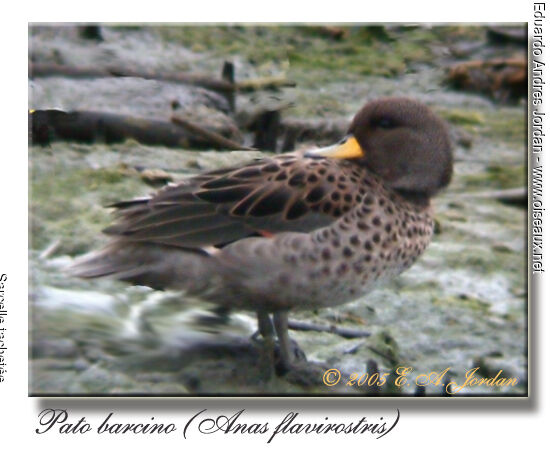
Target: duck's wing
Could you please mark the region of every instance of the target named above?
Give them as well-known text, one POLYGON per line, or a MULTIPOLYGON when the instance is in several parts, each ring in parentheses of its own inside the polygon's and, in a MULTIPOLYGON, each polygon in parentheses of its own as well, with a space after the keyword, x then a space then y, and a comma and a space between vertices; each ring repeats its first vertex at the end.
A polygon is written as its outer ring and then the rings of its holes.
POLYGON ((117 210, 118 222, 104 231, 108 234, 115 235, 119 239, 134 242, 146 242, 193 249, 215 246, 219 247, 243 238, 256 235, 268 235, 286 231, 308 232, 327 225, 349 210, 358 199, 358 182, 361 175, 360 169, 345 162, 325 159, 314 159, 292 154, 278 157, 259 159, 241 167, 218 170, 194 177, 179 184, 166 187, 151 197, 112 204, 117 210))

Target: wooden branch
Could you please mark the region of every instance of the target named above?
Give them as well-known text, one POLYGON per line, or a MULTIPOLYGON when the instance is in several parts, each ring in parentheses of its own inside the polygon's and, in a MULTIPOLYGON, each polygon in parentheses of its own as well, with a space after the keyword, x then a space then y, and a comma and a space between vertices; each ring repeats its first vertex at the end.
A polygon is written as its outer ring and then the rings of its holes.
POLYGON ((295 87, 296 83, 283 77, 267 77, 263 78, 244 80, 235 83, 237 90, 241 92, 247 92, 259 90, 275 90, 284 87, 295 87))
POLYGON ((259 90, 277 89, 283 87, 295 87, 296 83, 281 77, 270 77, 246 80, 234 82, 234 74, 226 62, 222 74, 222 80, 202 74, 182 73, 168 73, 164 74, 152 71, 134 69, 125 67, 109 66, 105 68, 89 67, 83 66, 79 67, 50 63, 30 63, 29 68, 29 78, 35 78, 39 77, 60 76, 76 78, 133 77, 193 85, 225 94, 239 91, 244 92, 259 90))
POLYGON ((223 148, 233 150, 256 150, 256 149, 244 146, 217 133, 206 129, 196 124, 185 119, 180 116, 175 115, 171 117, 171 122, 179 126, 196 136, 200 136, 203 141, 209 143, 216 148, 223 148))
POLYGON ((515 101, 527 95, 527 60, 522 57, 514 57, 506 59, 478 60, 458 63, 449 68, 446 77, 447 82, 456 89, 471 91, 480 92, 502 102, 515 101))
POLYGON ((281 116, 278 110, 273 111, 266 111, 260 115, 256 124, 255 129, 254 147, 263 150, 276 151, 277 147, 277 140, 279 132, 281 116))
POLYGON ((29 68, 29 76, 32 78, 38 77, 61 76, 75 78, 94 78, 117 77, 135 77, 139 78, 173 82, 193 85, 224 93, 236 90, 235 84, 221 79, 216 79, 206 75, 198 74, 173 73, 163 74, 151 71, 141 70, 111 66, 106 68, 86 67, 77 67, 64 65, 44 63, 32 63, 29 68))
POLYGON ((213 148, 227 149, 226 143, 217 143, 205 137, 204 133, 196 134, 173 123, 165 121, 144 119, 130 116, 99 112, 79 111, 68 112, 56 110, 37 110, 29 114, 29 131, 32 144, 46 145, 55 140, 77 141, 86 143, 101 142, 111 143, 122 142, 127 139, 134 139, 139 142, 148 145, 156 145, 175 148, 213 148))
POLYGON ((350 339, 356 338, 367 337, 371 336, 371 333, 367 331, 345 328, 332 325, 326 325, 304 322, 293 320, 289 320, 288 323, 289 328, 298 331, 305 331, 326 332, 336 334, 345 338, 350 339))
MULTIPOLYGON (((222 70, 222 79, 230 84, 234 85, 235 81, 235 73, 234 64, 225 60, 222 70)), ((235 91, 231 91, 226 93, 225 92, 225 96, 229 105, 230 112, 235 112, 236 104, 235 91)))
POLYGON ((256 134, 254 147, 262 149, 275 150, 274 142, 278 136, 285 136, 280 150, 285 152, 294 150, 296 143, 307 141, 315 141, 319 143, 331 143, 340 140, 346 133, 349 127, 349 119, 301 119, 280 117, 282 111, 289 108, 292 104, 282 101, 280 103, 257 106, 239 111, 236 117, 239 128, 254 132, 256 134))

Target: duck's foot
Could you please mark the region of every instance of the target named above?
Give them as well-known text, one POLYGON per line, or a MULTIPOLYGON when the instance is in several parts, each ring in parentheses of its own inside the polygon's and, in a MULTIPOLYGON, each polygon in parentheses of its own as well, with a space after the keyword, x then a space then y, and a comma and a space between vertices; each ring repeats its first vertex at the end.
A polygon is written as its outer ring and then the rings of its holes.
POLYGON ((252 335, 251 339, 256 344, 260 346, 260 355, 259 368, 262 379, 269 379, 274 373, 278 376, 283 376, 297 364, 301 364, 307 362, 305 354, 300 348, 297 343, 289 338, 288 333, 288 328, 286 324, 286 313, 274 313, 274 319, 273 323, 267 312, 258 312, 258 331, 252 335), (278 340, 275 342, 275 334, 277 334, 278 340))
POLYGON ((308 362, 304 352, 300 348, 295 341, 291 340, 288 334, 288 312, 284 311, 274 313, 274 318, 273 323, 278 339, 278 347, 276 355, 276 371, 277 375, 282 376, 292 373, 301 373, 310 371, 308 362))
POLYGON ((304 387, 310 387, 323 386, 323 375, 328 368, 321 364, 308 362, 304 353, 295 342, 290 339, 288 333, 288 312, 278 312, 274 314, 274 327, 278 337, 279 349, 276 360, 276 372, 279 376, 283 376, 289 382, 304 387))
POLYGON ((279 376, 283 376, 290 371, 294 370, 295 367, 299 367, 307 365, 307 359, 305 354, 295 340, 289 339, 289 347, 288 352, 290 355, 290 360, 286 360, 282 355, 286 352, 281 347, 281 345, 277 342, 275 346, 274 358, 275 368, 275 373, 279 376))
POLYGON ((282 351, 278 342, 271 338, 261 338, 258 331, 251 336, 252 343, 258 348, 259 360, 259 370, 261 378, 265 380, 270 379, 272 375, 283 376, 293 369, 296 364, 303 364, 308 362, 305 354, 294 340, 290 340, 290 352, 292 356, 293 363, 290 363, 281 357, 282 351))

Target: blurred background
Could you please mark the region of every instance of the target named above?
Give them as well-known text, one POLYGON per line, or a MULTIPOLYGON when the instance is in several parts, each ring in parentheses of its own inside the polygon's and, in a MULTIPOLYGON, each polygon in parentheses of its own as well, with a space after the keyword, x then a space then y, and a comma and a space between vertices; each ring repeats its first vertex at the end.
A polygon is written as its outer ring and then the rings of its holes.
MULTIPOLYGON (((527 38, 525 25, 471 26, 392 25, 236 26, 163 26, 35 25, 29 27, 30 312, 30 394, 148 394, 169 395, 224 394, 366 394, 365 389, 328 388, 317 380, 305 383, 287 378, 266 378, 257 370, 257 356, 248 338, 256 329, 255 316, 241 311, 228 315, 181 293, 156 291, 108 280, 84 281, 68 277, 62 270, 76 257, 107 242, 100 231, 112 221, 107 204, 151 193, 169 182, 182 180, 200 172, 236 164, 264 154, 333 143, 343 136, 354 113, 367 101, 382 96, 409 96, 426 103, 450 124, 456 160, 452 185, 435 199, 436 235, 421 260, 397 279, 354 303, 293 316, 306 323, 370 331, 371 337, 346 338, 330 332, 290 331, 310 360, 326 363, 347 373, 377 369, 387 373, 398 366, 411 366, 415 374, 450 369, 451 378, 459 382, 470 368, 479 367, 479 375, 518 378, 515 387, 474 387, 461 393, 478 395, 522 395, 527 391, 526 282, 526 148, 527 38)), ((414 386, 377 394, 415 395, 414 386)), ((425 395, 441 395, 441 387, 428 386, 425 395)))

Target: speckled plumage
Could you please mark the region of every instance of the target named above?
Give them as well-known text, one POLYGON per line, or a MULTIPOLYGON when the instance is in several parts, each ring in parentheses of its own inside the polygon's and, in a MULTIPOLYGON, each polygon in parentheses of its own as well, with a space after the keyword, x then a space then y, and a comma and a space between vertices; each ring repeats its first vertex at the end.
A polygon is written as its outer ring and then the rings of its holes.
POLYGON ((313 152, 288 154, 256 160, 242 166, 201 174, 177 185, 166 187, 151 197, 114 204, 119 220, 105 231, 114 238, 105 249, 85 259, 74 267, 75 274, 84 277, 110 276, 133 283, 159 288, 181 289, 223 306, 253 310, 264 315, 274 313, 284 317, 279 338, 286 333, 286 312, 295 309, 310 309, 341 304, 364 295, 380 281, 395 276, 413 264, 429 243, 434 225, 429 198, 450 181, 452 166, 451 150, 445 125, 423 105, 409 99, 382 99, 368 104, 357 114, 348 132, 356 155, 342 159, 313 152))

